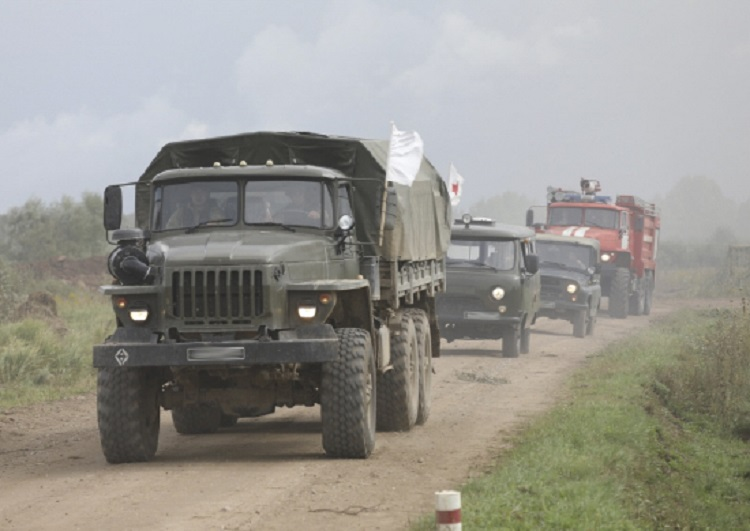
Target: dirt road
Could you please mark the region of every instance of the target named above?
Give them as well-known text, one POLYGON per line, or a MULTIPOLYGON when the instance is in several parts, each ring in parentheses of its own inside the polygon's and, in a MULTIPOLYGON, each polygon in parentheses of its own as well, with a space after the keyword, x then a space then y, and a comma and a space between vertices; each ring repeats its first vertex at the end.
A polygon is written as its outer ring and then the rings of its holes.
POLYGON ((169 414, 163 413, 160 444, 155 460, 150 463, 114 466, 106 464, 99 447, 94 395, 29 408, 0 412, 0 529, 44 530, 48 529, 271 530, 348 530, 403 529, 420 516, 434 511, 434 491, 456 488, 466 479, 483 471, 492 455, 508 445, 508 435, 560 399, 565 379, 592 354, 610 342, 622 339, 677 306, 657 300, 651 316, 616 320, 600 316, 594 336, 583 340, 572 337, 572 324, 540 318, 531 339, 531 353, 512 360, 497 357, 498 342, 461 341, 443 345, 443 356, 434 362, 432 414, 428 422, 409 433, 378 433, 376 450, 369 460, 330 460, 323 456, 318 408, 286 409, 259 419, 242 419, 237 426, 212 435, 180 436, 174 431, 169 414))

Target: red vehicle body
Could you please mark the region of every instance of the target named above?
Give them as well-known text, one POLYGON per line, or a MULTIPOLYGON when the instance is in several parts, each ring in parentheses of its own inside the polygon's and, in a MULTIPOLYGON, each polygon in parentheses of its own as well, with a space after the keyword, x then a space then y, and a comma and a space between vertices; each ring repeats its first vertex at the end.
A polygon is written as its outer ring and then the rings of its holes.
POLYGON ((548 187, 547 217, 544 224, 534 224, 532 209, 527 216, 527 224, 535 227, 537 232, 571 236, 594 238, 600 242, 602 269, 601 273, 602 295, 609 298, 609 312, 613 317, 624 318, 628 315, 650 314, 656 277, 656 263, 660 224, 659 212, 655 205, 633 195, 618 195, 614 201, 610 197, 595 194, 601 190, 598 181, 581 179, 581 192, 574 192, 548 187))

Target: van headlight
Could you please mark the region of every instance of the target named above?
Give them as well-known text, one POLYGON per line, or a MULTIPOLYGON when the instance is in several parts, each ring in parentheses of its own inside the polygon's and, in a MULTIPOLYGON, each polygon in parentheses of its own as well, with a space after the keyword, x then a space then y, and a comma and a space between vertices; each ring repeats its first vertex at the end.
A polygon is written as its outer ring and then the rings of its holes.
POLYGON ((502 299, 503 298, 505 294, 505 290, 500 287, 496 287, 492 289, 491 294, 492 298, 498 301, 502 299))
POLYGON ((577 284, 572 283, 567 285, 566 290, 569 294, 573 294, 577 292, 578 288, 577 284))

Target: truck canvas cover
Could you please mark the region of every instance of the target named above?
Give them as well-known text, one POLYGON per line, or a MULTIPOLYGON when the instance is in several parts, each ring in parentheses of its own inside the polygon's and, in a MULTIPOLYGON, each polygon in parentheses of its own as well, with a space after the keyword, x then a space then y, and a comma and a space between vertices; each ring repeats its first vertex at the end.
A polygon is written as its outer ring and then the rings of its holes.
POLYGON ((355 181, 354 205, 358 240, 365 243, 364 254, 377 255, 389 260, 422 260, 443 258, 450 242, 451 206, 445 183, 437 171, 427 159, 423 159, 412 187, 395 184, 398 206, 394 229, 385 232, 383 243, 379 243, 380 208, 385 178, 389 145, 389 140, 374 140, 291 132, 256 132, 197 140, 174 142, 164 145, 139 179, 136 188, 136 222, 139 227, 147 228, 150 208, 150 183, 156 175, 169 169, 211 167, 217 162, 224 166, 236 166, 243 160, 249 165, 264 165, 271 159, 275 165, 302 165, 321 166, 337 170, 355 181))

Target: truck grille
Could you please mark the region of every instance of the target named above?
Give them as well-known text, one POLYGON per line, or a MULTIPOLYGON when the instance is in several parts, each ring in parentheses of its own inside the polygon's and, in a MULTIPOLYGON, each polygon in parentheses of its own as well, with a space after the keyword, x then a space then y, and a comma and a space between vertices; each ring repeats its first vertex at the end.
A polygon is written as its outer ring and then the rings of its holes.
POLYGON ((248 323, 252 317, 261 315, 264 311, 263 288, 263 273, 259 270, 231 269, 223 270, 191 268, 171 272, 171 305, 172 315, 176 318, 182 319, 187 323, 248 323))
POLYGON ((553 277, 541 276, 541 289, 540 296, 542 300, 555 300, 560 298, 564 293, 564 281, 560 279, 553 277))

